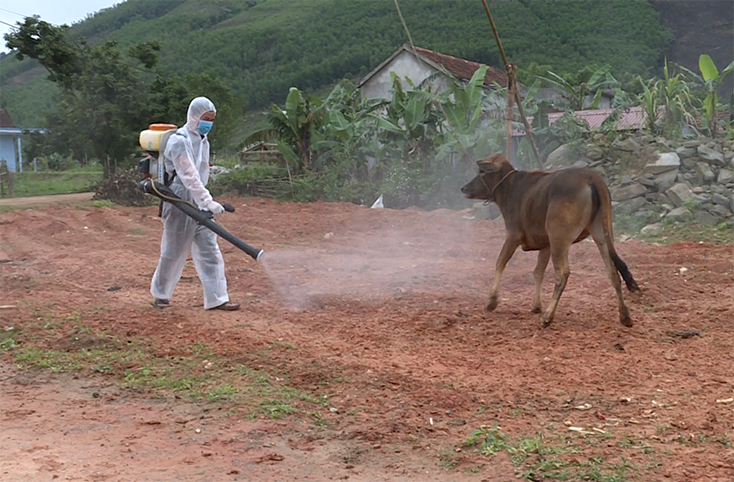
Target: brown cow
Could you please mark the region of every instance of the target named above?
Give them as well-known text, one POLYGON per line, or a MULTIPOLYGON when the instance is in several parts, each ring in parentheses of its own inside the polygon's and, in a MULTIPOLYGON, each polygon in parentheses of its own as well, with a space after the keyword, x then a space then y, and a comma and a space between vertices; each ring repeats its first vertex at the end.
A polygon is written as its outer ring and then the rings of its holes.
POLYGON ((461 189, 467 198, 494 201, 500 209, 506 226, 506 239, 497 260, 495 273, 486 310, 491 311, 496 308, 499 282, 506 265, 519 246, 525 251, 539 251, 536 267, 534 271, 535 289, 532 312, 542 312, 540 289, 548 261, 552 257, 556 280, 552 300, 541 319, 542 326, 547 327, 552 322, 558 302, 569 277, 568 253, 571 245, 591 236, 597 245, 606 266, 607 271, 618 296, 620 322, 630 328, 633 324, 629 311, 624 302, 619 276, 621 275, 630 291, 637 291, 638 287, 626 265, 615 251, 613 241, 611 197, 604 180, 594 171, 587 169, 566 169, 553 172, 529 171, 516 171, 503 155, 497 154, 478 162, 479 174, 461 189))

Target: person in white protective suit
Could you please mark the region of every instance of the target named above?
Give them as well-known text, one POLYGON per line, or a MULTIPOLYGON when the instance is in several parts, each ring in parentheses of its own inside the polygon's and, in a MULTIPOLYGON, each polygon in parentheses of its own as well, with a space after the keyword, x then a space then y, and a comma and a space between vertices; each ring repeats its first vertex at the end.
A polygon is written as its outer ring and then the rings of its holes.
MULTIPOLYGON (((181 277, 185 263, 190 251, 196 269, 203 285, 205 309, 238 310, 240 305, 229 301, 223 261, 215 233, 203 226, 169 203, 164 203, 162 212, 163 230, 160 259, 151 284, 151 293, 155 299, 152 305, 161 309, 169 306, 175 288, 181 277)), ((214 200, 206 187, 210 169, 210 147, 207 136, 213 125, 216 115, 215 105, 207 97, 196 97, 189 105, 186 124, 170 136, 164 151, 164 168, 169 180, 173 178, 170 187, 179 197, 193 203, 201 209, 210 211, 216 216, 224 212, 223 206, 214 200)))

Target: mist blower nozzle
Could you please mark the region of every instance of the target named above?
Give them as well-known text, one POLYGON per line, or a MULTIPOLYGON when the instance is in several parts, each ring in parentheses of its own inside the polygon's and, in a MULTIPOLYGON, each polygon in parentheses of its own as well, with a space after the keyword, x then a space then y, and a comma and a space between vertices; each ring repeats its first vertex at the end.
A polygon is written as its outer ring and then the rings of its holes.
MULTIPOLYGON (((181 198, 165 185, 150 178, 146 178, 138 182, 138 187, 143 193, 152 195, 164 201, 169 203, 193 219, 199 224, 214 232, 250 256, 256 261, 260 261, 264 253, 262 249, 256 248, 246 243, 215 222, 213 214, 209 211, 205 210, 200 210, 191 203, 181 198)), ((234 212, 234 207, 228 204, 222 204, 227 212, 234 212)))

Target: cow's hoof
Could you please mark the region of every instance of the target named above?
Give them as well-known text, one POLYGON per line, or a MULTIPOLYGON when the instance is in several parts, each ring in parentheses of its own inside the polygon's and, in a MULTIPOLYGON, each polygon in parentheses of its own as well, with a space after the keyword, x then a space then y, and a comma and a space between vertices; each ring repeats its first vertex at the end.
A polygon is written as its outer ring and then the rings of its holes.
POLYGON ((628 328, 632 328, 635 325, 630 316, 628 312, 626 316, 620 316, 618 321, 628 328))
POLYGON ((542 307, 538 306, 536 306, 531 309, 531 313, 538 314, 540 314, 542 311, 542 307))
POLYGON ((541 317, 541 328, 545 328, 549 327, 552 323, 553 319, 548 317, 544 315, 544 316, 541 317))
POLYGON ((633 327, 634 324, 632 320, 628 309, 624 309, 626 310, 622 313, 620 313, 620 323, 626 327, 633 327))
POLYGON ((489 301, 485 308, 485 312, 491 312, 495 310, 498 304, 496 297, 489 300, 489 301))

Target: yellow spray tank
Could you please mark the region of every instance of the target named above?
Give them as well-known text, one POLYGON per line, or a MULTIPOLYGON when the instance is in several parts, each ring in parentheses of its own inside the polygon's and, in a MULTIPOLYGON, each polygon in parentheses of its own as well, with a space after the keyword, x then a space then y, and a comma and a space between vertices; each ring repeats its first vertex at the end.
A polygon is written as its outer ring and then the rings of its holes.
POLYGON ((177 125, 161 123, 149 124, 149 128, 140 132, 139 139, 139 145, 147 154, 146 158, 139 161, 138 166, 138 171, 146 178, 163 179, 163 152, 168 139, 177 129, 177 125))
POLYGON ((154 124, 150 124, 149 128, 140 132, 139 141, 140 146, 143 150, 151 152, 159 152, 161 145, 161 139, 166 132, 177 129, 177 125, 170 124, 156 123, 154 124))

